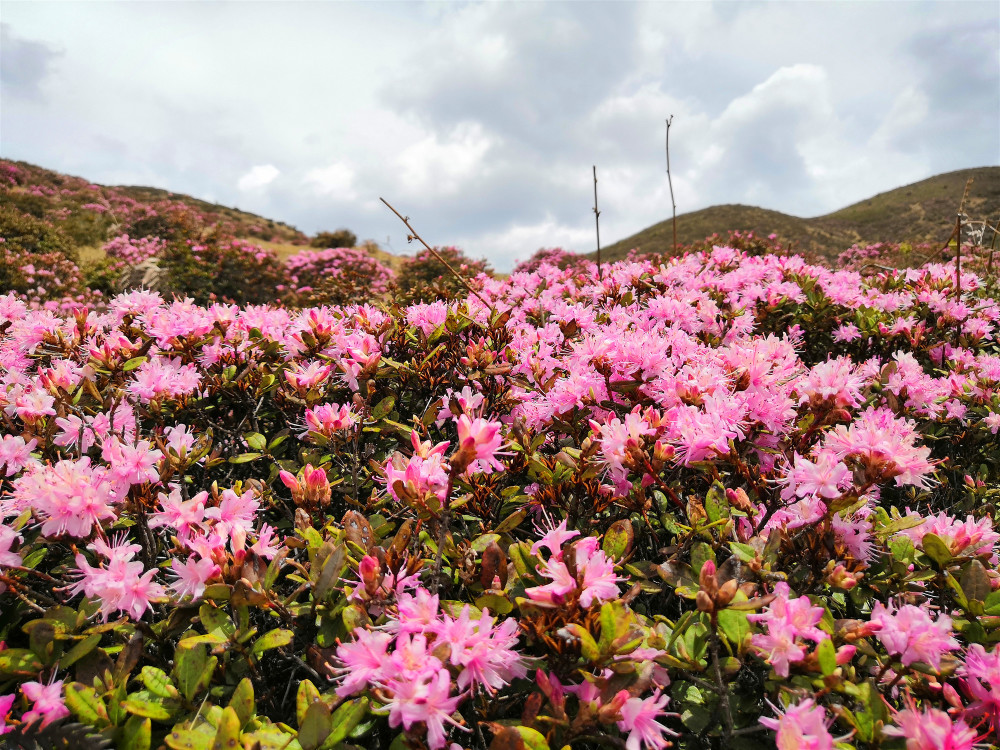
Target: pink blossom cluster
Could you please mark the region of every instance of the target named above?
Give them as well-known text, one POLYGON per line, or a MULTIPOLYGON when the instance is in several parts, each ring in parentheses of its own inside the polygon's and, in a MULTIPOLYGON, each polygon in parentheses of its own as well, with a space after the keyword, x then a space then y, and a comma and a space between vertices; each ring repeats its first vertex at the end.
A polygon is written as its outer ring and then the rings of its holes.
POLYGON ((527 669, 516 647, 518 641, 516 620, 508 619, 500 623, 485 610, 476 618, 466 605, 456 617, 439 611, 438 597, 421 588, 414 594, 403 593, 399 596, 397 617, 386 628, 377 630, 355 629, 354 640, 337 647, 338 666, 332 672, 340 676, 337 695, 350 696, 363 690, 376 688, 386 691, 390 725, 411 729, 416 722, 425 723, 429 745, 433 750, 446 745, 445 724, 461 727, 452 717, 460 703, 475 689, 493 694, 512 680, 527 675, 527 669))

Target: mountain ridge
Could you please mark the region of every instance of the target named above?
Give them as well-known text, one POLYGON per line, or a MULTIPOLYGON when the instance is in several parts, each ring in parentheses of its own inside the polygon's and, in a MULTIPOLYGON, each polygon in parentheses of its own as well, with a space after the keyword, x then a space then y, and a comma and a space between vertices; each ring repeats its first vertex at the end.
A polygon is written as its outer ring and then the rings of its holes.
MULTIPOLYGON (((974 179, 964 210, 971 218, 995 221, 1000 215, 1000 165, 962 169, 940 174, 874 195, 833 212, 810 218, 799 217, 774 210, 740 204, 723 204, 677 215, 678 244, 691 244, 717 233, 724 236, 727 231, 752 231, 758 235, 777 234, 781 240, 794 242, 797 248, 831 260, 854 244, 873 244, 879 242, 907 242, 912 244, 945 242, 954 224, 968 178, 974 179)), ((633 248, 645 253, 670 254, 673 245, 672 220, 668 218, 601 249, 603 260, 612 261, 625 257, 633 248)))

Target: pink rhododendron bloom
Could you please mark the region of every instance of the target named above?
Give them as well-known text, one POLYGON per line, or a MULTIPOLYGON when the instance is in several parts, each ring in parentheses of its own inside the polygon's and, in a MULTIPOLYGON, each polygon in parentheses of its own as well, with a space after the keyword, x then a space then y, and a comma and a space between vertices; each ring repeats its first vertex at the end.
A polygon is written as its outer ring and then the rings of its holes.
POLYGON ((892 657, 899 657, 904 667, 916 662, 924 662, 936 669, 940 669, 940 660, 943 653, 961 647, 952 634, 952 619, 944 613, 937 613, 933 619, 926 609, 911 605, 905 605, 896 610, 892 606, 886 607, 878 601, 873 608, 870 619, 872 625, 878 627, 877 636, 892 657))
POLYGON ((629 733, 626 743, 626 750, 639 750, 642 746, 656 750, 666 747, 670 744, 663 735, 678 736, 655 719, 666 715, 664 708, 668 701, 668 696, 661 694, 660 690, 655 690, 651 696, 645 699, 630 697, 625 701, 620 710, 621 720, 617 722, 617 726, 621 731, 629 733))
POLYGON ((304 415, 305 423, 307 430, 298 436, 303 439, 311 432, 319 433, 329 438, 333 437, 334 433, 351 429, 358 421, 358 416, 352 413, 347 405, 338 406, 334 404, 322 404, 315 407, 307 408, 304 415))
POLYGON ((763 716, 759 720, 761 724, 776 731, 776 743, 778 750, 833 750, 834 739, 828 730, 830 723, 823 708, 815 703, 813 699, 807 698, 796 704, 787 707, 778 719, 763 716))
POLYGON ((220 501, 218 506, 208 508, 205 512, 205 518, 215 520, 214 530, 223 536, 232 534, 239 530, 245 534, 253 530, 254 521, 260 504, 253 491, 249 490, 238 495, 232 489, 225 489, 221 494, 220 501))
POLYGON ((149 519, 148 524, 150 528, 168 526, 176 531, 180 540, 185 542, 193 532, 200 530, 206 519, 206 504, 208 497, 208 493, 204 491, 198 493, 188 500, 183 500, 180 488, 174 488, 169 494, 159 493, 159 499, 162 510, 152 514, 149 519))
POLYGON ((11 477, 18 473, 33 460, 30 454, 37 444, 37 440, 32 439, 26 443, 22 437, 5 434, 0 441, 0 465, 6 468, 5 477, 11 477))
MULTIPOLYGON (((43 519, 42 533, 48 536, 68 535, 80 538, 87 537, 94 526, 117 517, 112 507, 123 499, 127 486, 114 478, 106 468, 91 466, 90 459, 86 457, 76 461, 62 460, 52 466, 39 467, 15 480, 13 490, 6 512, 14 514, 31 507, 43 519)), ((4 510, 5 503, 0 499, 0 511, 4 510)))
MULTIPOLYGON (((936 515, 924 518, 920 524, 898 532, 911 539, 917 549, 922 549, 922 541, 925 534, 933 533, 944 541, 953 555, 971 554, 978 555, 989 554, 995 564, 996 558, 994 547, 1000 539, 1000 534, 993 530, 992 521, 988 515, 977 520, 969 514, 964 521, 952 517, 945 512, 941 512, 936 515)), ((909 512, 906 517, 916 519, 921 517, 917 513, 909 512)))
POLYGON ((883 727, 883 733, 889 736, 906 738, 906 750, 972 750, 978 739, 977 733, 962 718, 956 719, 944 711, 929 707, 919 711, 911 699, 908 708, 895 712, 894 721, 896 726, 883 727))
POLYGON ((812 605, 808 597, 789 598, 791 591, 786 583, 780 581, 774 588, 775 598, 763 613, 748 615, 749 621, 763 623, 767 628, 767 634, 753 634, 751 644, 762 651, 779 676, 788 677, 790 664, 803 660, 807 650, 795 639, 806 638, 817 644, 830 637, 816 626, 822 618, 825 609, 812 605))
POLYGON ((340 669, 333 669, 334 674, 341 674, 344 679, 336 690, 338 696, 347 697, 365 689, 369 683, 379 683, 383 668, 388 661, 387 650, 393 639, 393 635, 383 632, 358 629, 354 631, 355 640, 340 644, 337 648, 337 657, 344 666, 340 669))
POLYGON ((105 442, 102 451, 102 458, 110 465, 112 476, 118 480, 132 485, 159 482, 159 471, 158 464, 163 455, 161 451, 155 448, 146 440, 140 440, 134 445, 128 445, 113 437, 105 442))
POLYGON ((461 414, 456 421, 458 436, 458 454, 451 459, 455 464, 458 455, 466 457, 470 472, 492 473, 494 471, 503 471, 504 466, 498 459, 496 454, 503 442, 500 424, 477 417, 472 419, 465 414, 461 414))
POLYGON ((171 568, 176 576, 176 580, 170 585, 179 600, 189 596, 193 599, 198 599, 204 594, 207 582, 221 572, 219 566, 209 559, 201 558, 196 558, 192 556, 182 563, 175 559, 171 560, 171 568))
POLYGON ((32 708, 23 715, 22 719, 26 724, 30 724, 40 719, 42 728, 69 715, 69 709, 65 706, 62 696, 64 681, 60 680, 45 684, 33 681, 22 683, 21 688, 22 694, 33 703, 32 708))
POLYGON ((9 722, 9 717, 16 695, 14 694, 0 696, 0 736, 10 732, 13 728, 9 722))
POLYGON ((145 611, 151 607, 151 600, 165 597, 166 593, 162 586, 151 579, 158 573, 157 567, 144 572, 143 562, 131 560, 140 549, 139 545, 129 544, 107 545, 101 540, 89 546, 99 554, 108 558, 107 564, 92 568, 82 553, 76 554, 75 559, 80 580, 69 588, 73 595, 81 593, 100 602, 99 611, 105 622, 114 611, 124 612, 136 620, 140 619, 145 611))
POLYGON ((431 750, 436 750, 446 745, 445 723, 464 729, 460 724, 451 718, 461 700, 460 696, 450 697, 450 679, 446 670, 424 672, 415 679, 393 682, 393 695, 387 705, 389 712, 389 723, 391 727, 398 727, 401 723, 406 730, 410 730, 415 723, 422 722, 426 725, 428 743, 431 750))
POLYGON ((985 714, 992 724, 994 731, 1000 730, 1000 648, 995 646, 992 651, 987 652, 985 648, 979 644, 973 644, 968 647, 964 664, 958 669, 963 678, 963 684, 968 695, 973 699, 973 703, 966 708, 971 715, 985 714))
POLYGON ((564 543, 581 534, 578 530, 567 531, 567 519, 563 519, 558 525, 545 532, 541 538, 532 545, 531 550, 531 554, 537 554, 542 549, 547 549, 551 555, 560 560, 562 559, 562 548, 564 543))
POLYGON ((847 466, 831 453, 821 451, 814 462, 796 454, 793 467, 787 472, 785 479, 796 497, 805 497, 815 495, 830 499, 839 497, 842 493, 840 486, 850 483, 851 473, 847 466))

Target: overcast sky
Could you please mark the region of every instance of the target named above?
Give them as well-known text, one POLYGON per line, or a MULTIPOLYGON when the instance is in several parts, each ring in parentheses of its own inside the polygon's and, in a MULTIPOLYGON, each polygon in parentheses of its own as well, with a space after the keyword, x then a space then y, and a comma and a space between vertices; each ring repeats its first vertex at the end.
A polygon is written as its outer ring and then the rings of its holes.
POLYGON ((672 113, 671 162, 679 213, 721 203, 749 203, 806 217, 826 213, 879 192, 945 171, 1000 163, 1000 2, 720 2, 602 3, 26 2, 3 0, 0 70, 0 154, 108 184, 148 184, 260 213, 311 233, 343 226, 396 252, 409 252, 403 227, 377 200, 384 195, 434 244, 454 244, 504 270, 541 247, 594 249, 591 166, 598 165, 602 239, 608 245, 670 215, 664 152, 664 119, 672 113))

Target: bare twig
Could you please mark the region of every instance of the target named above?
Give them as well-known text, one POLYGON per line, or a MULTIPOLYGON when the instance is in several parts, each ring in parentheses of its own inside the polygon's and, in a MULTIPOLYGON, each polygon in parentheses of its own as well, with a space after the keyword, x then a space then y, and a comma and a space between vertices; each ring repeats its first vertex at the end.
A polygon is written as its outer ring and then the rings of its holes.
POLYGON ((670 167, 669 144, 669 133, 673 118, 673 115, 666 119, 666 169, 671 198, 672 208, 673 249, 673 252, 676 256, 677 250, 676 208, 670 167))
POLYGON ((599 230, 599 220, 600 212, 598 208, 597 185, 596 166, 594 164, 593 169, 594 195, 594 206, 593 211, 595 215, 595 224, 597 243, 597 263, 599 279, 603 278, 602 272, 600 239, 599 230))
POLYGON ((405 217, 401 214, 390 204, 385 199, 380 197, 381 201, 402 221, 409 231, 407 240, 411 241, 415 239, 419 242, 440 262, 448 269, 469 293, 478 298, 491 312, 495 312, 495 308, 491 305, 470 285, 466 279, 443 258, 436 250, 426 243, 423 239, 410 224, 409 217, 405 217))

